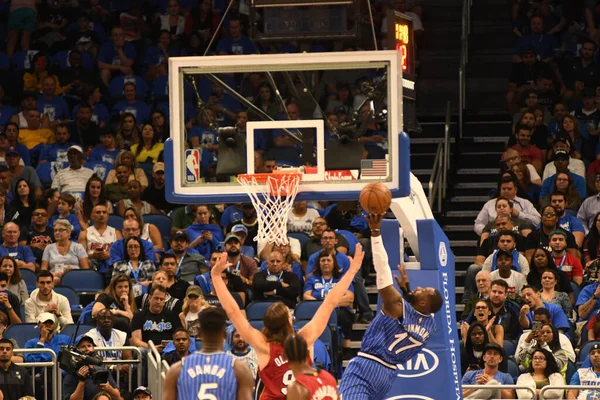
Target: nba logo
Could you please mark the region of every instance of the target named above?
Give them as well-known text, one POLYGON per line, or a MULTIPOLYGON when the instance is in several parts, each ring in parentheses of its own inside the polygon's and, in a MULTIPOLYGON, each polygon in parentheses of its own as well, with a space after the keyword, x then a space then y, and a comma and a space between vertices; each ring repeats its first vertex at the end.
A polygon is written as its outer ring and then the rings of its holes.
POLYGON ((189 149, 185 151, 186 158, 185 156, 186 170, 186 183, 195 183, 199 182, 200 178, 200 154, 199 150, 195 149, 189 149))

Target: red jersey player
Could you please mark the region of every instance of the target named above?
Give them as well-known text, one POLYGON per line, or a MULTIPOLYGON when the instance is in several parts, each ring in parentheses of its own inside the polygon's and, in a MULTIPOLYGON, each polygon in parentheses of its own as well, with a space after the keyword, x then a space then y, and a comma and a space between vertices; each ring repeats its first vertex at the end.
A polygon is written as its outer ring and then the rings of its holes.
MULTIPOLYGON (((255 400, 286 400, 287 388, 294 380, 294 375, 289 368, 287 360, 283 357, 283 343, 286 337, 294 332, 291 311, 282 303, 275 303, 268 308, 264 317, 264 330, 260 331, 252 327, 229 292, 220 274, 231 266, 227 262, 227 255, 223 254, 211 270, 213 286, 224 310, 241 336, 257 352, 259 367, 259 381, 256 386, 255 400)), ((360 270, 364 255, 361 244, 357 244, 354 257, 348 270, 341 279, 330 291, 310 322, 297 332, 306 342, 310 349, 327 326, 330 316, 350 285, 356 273, 360 270)))
POLYGON ((288 366, 295 377, 295 381, 288 386, 287 399, 294 400, 337 400, 339 396, 336 388, 337 386, 335 378, 326 371, 318 369, 314 369, 307 363, 308 353, 308 347, 306 342, 301 335, 292 334, 286 338, 283 345, 284 351, 284 355, 288 362, 288 366))

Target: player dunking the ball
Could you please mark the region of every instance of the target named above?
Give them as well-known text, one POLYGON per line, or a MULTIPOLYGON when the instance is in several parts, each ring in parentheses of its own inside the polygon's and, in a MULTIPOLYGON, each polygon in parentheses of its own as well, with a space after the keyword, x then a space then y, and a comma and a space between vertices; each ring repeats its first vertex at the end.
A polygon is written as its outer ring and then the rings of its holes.
POLYGON ((409 291, 408 280, 404 266, 400 268, 401 278, 397 282, 405 294, 404 298, 394 286, 392 274, 381 236, 381 228, 382 214, 370 214, 367 218, 371 233, 373 261, 377 276, 377 286, 383 305, 381 310, 371 322, 362 340, 361 350, 356 357, 351 360, 344 372, 339 391, 343 400, 378 400, 383 399, 392 386, 396 376, 396 365, 406 362, 419 352, 435 330, 434 314, 442 307, 443 300, 438 290, 430 287, 409 291))
MULTIPOLYGON (((227 255, 223 254, 211 270, 213 286, 224 310, 241 336, 257 353, 259 366, 258 381, 255 392, 255 400, 285 400, 288 392, 287 388, 294 380, 294 375, 290 369, 283 355, 283 343, 286 337, 294 332, 291 312, 282 302, 275 303, 268 308, 264 317, 264 329, 260 331, 252 327, 229 292, 221 276, 222 272, 228 268, 227 255)), ((332 313, 352 282, 354 276, 361 267, 364 255, 360 243, 356 247, 354 257, 348 270, 330 291, 316 312, 311 321, 298 331, 298 335, 302 336, 310 349, 326 327, 332 313)))
POLYGON ((185 357, 170 368, 165 379, 162 400, 188 400, 192 399, 219 400, 251 400, 253 389, 253 376, 247 363, 243 360, 237 360, 232 356, 223 352, 223 346, 226 336, 227 316, 221 308, 207 308, 199 313, 198 318, 200 325, 199 329, 202 341, 202 350, 185 357))

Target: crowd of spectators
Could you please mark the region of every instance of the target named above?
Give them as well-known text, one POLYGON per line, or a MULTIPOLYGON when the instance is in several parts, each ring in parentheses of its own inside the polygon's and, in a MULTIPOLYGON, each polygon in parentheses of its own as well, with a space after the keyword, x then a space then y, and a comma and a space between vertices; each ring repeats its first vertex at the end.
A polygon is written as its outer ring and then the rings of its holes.
MULTIPOLYGON (((536 0, 527 2, 515 0, 512 6, 512 24, 515 47, 506 100, 512 119, 512 129, 506 140, 497 187, 475 220, 474 230, 478 236, 476 259, 467 271, 463 301, 465 309, 462 315, 463 361, 463 383, 483 385, 514 383, 532 388, 538 394, 547 385, 595 385, 600 368, 600 339, 597 314, 600 309, 600 251, 598 238, 600 209, 600 112, 597 107, 600 102, 597 23, 600 9, 598 1, 558 1, 536 0)), ((465 390, 465 397, 481 399, 502 398, 532 399, 531 393, 525 390, 495 390, 482 387, 476 390, 465 390)), ((544 398, 563 399, 582 399, 600 395, 598 390, 559 390, 546 391, 544 398)))
MULTIPOLYGON (((228 2, 188 0, 114 1, 98 0, 14 0, 0 4, 0 34, 7 42, 0 56, 0 365, 5 374, 17 372, 23 379, 0 385, 5 399, 14 394, 30 395, 31 378, 42 392, 40 374, 33 376, 10 362, 50 360, 47 353, 12 354, 18 342, 2 333, 13 324, 37 323, 39 333, 27 338, 24 348, 48 348, 57 352, 73 338, 60 333, 65 327, 78 321, 95 326, 72 343, 83 353, 94 353, 96 347, 136 346, 145 351, 151 340, 170 365, 194 349, 200 310, 220 304, 212 285, 209 269, 225 251, 231 266, 223 278, 242 309, 254 300, 281 301, 292 309, 301 301, 322 300, 345 272, 356 244, 362 242, 367 251, 362 275, 358 274, 337 310, 344 356, 350 357, 350 336, 353 322, 368 324, 373 317, 364 283, 370 269, 368 227, 357 202, 296 202, 288 217, 289 245, 253 241, 259 228, 253 204, 187 205, 170 204, 165 197, 165 173, 164 142, 169 136, 168 61, 169 57, 265 53, 292 53, 302 51, 358 50, 357 42, 315 41, 308 45, 294 41, 265 43, 251 40, 247 1, 233 1, 220 29, 216 30, 228 2), (59 290, 66 275, 75 270, 94 270, 102 276, 106 288, 78 315, 72 314, 74 305, 59 290), (23 275, 35 271, 35 286, 28 286, 23 275), (159 222, 167 217, 169 228, 159 222)), ((248 120, 259 119, 220 85, 197 76, 197 91, 185 89, 184 113, 187 145, 202 151, 201 179, 215 181, 219 145, 217 127, 235 125, 244 136, 248 120)), ((364 71, 346 74, 326 74, 324 90, 317 99, 329 133, 354 116, 373 119, 373 113, 360 91, 363 82, 377 78, 364 71)), ((248 73, 241 80, 233 76, 226 82, 274 119, 300 119, 300 110, 286 81, 276 75, 276 88, 264 73, 248 73)), ((129 365, 111 366, 111 377, 106 384, 94 384, 89 367, 64 375, 64 399, 122 399, 113 377, 127 375, 129 365)), ((256 172, 272 172, 278 163, 301 163, 296 143, 278 131, 265 131, 255 142, 256 172)), ((386 10, 392 7, 414 18, 415 38, 420 44, 423 32, 420 1, 373 2, 375 30, 381 46, 386 48, 386 10)), ((368 158, 384 158, 387 151, 387 124, 371 121, 361 140, 368 158)), ((256 353, 232 330, 226 344, 234 356, 247 359, 256 375, 256 353)), ((133 359, 130 351, 101 351, 103 359, 133 359)), ((136 399, 149 398, 144 387, 133 392, 136 399)))

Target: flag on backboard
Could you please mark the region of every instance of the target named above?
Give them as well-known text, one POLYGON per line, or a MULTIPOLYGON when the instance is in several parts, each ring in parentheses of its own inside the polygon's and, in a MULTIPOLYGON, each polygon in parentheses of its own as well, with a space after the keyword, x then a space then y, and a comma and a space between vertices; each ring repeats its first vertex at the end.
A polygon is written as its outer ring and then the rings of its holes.
POLYGON ((361 177, 370 176, 387 176, 387 160, 382 159, 370 160, 361 160, 361 177))

